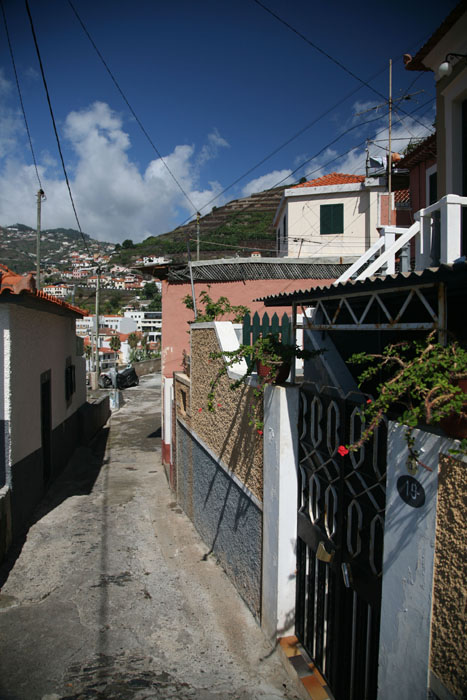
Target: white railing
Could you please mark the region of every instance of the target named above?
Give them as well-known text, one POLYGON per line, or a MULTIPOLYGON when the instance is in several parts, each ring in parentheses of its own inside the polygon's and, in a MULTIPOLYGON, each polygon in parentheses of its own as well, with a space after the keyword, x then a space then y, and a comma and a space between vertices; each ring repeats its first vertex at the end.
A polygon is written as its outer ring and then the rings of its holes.
POLYGON ((344 273, 335 281, 334 286, 351 278, 362 280, 377 274, 395 274, 396 257, 414 238, 415 246, 415 270, 421 270, 444 263, 452 263, 461 256, 461 229, 462 207, 467 207, 467 198, 450 194, 442 197, 439 201, 415 214, 415 222, 410 228, 390 227, 381 227, 381 237, 344 273))

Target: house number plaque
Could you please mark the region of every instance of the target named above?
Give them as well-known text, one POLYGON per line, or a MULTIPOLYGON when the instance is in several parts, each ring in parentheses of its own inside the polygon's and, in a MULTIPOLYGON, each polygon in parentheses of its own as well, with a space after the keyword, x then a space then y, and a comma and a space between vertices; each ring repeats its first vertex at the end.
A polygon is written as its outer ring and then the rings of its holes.
POLYGON ((400 477, 397 481, 397 487, 399 494, 403 501, 412 507, 417 508, 423 506, 425 503, 425 492, 423 486, 414 477, 405 475, 400 477))

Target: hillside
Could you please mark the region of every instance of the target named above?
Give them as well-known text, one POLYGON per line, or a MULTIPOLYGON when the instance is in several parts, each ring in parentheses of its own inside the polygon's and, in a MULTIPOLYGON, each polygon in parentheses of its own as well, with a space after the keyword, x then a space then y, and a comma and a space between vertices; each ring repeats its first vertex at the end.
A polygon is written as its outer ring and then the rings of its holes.
MULTIPOLYGON (((226 257, 232 257, 237 254, 248 255, 254 250, 263 251, 263 256, 274 256, 276 244, 275 230, 271 224, 285 188, 281 187, 232 201, 221 207, 214 207, 210 213, 200 218, 200 252, 203 259, 226 257)), ((187 260, 187 239, 189 239, 192 256, 196 254, 196 220, 167 233, 150 237, 131 248, 119 250, 112 260, 119 260, 123 264, 127 264, 139 257, 150 256, 164 256, 176 261, 187 260)))
MULTIPOLYGON (((36 231, 20 223, 5 227, 0 226, 0 262, 18 273, 28 272, 36 268, 36 231)), ((70 265, 70 253, 75 252, 82 253, 86 251, 80 232, 73 229, 56 228, 41 231, 41 259, 43 269, 57 268, 62 269, 70 265)), ((115 245, 107 243, 94 241, 89 235, 84 234, 87 244, 91 253, 109 253, 113 251, 115 245)))

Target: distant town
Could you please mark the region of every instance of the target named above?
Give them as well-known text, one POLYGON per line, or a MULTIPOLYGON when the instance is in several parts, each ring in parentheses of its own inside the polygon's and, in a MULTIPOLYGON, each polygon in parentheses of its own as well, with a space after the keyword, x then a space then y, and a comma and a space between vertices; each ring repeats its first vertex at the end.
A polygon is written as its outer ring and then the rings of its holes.
MULTIPOLYGON (((41 292, 63 299, 71 298, 77 286, 82 288, 95 289, 97 285, 97 270, 100 269, 100 287, 110 290, 133 291, 137 292, 143 289, 152 279, 124 266, 112 263, 112 256, 116 251, 115 244, 95 241, 85 235, 87 251, 83 252, 83 241, 76 231, 54 230, 41 232, 41 292)), ((19 224, 2 228, 2 249, 10 250, 9 266, 19 272, 32 272, 35 276, 36 244, 37 232, 23 225, 19 224)), ((133 265, 141 265, 153 262, 161 262, 163 258, 145 257, 135 261, 133 265)))

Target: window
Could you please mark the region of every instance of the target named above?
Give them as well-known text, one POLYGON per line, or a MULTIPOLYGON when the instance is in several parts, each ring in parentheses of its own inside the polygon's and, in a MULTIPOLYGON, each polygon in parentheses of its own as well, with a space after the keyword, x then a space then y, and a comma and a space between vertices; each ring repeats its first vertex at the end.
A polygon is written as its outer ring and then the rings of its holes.
POLYGON ((331 234, 341 234, 344 232, 343 217, 343 204, 320 205, 320 235, 331 234))

